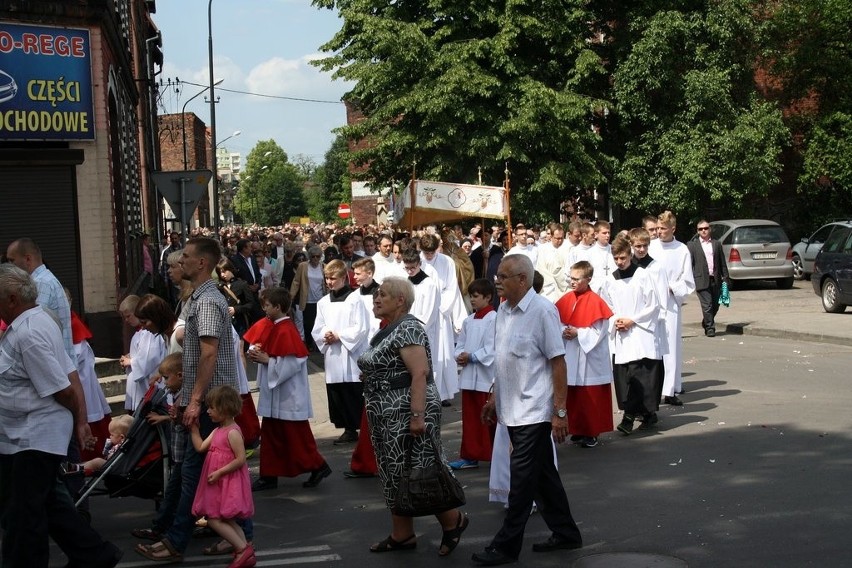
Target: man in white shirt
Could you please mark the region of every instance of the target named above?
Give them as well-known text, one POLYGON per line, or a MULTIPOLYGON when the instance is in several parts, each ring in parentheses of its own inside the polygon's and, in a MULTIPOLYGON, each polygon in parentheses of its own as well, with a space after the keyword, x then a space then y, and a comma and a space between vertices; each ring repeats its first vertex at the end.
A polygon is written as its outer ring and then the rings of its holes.
POLYGON ((666 311, 666 332, 669 345, 668 351, 663 354, 664 376, 662 395, 664 403, 681 407, 684 403, 675 395, 681 392, 682 384, 681 370, 682 360, 682 305, 686 297, 695 290, 691 256, 686 246, 674 238, 676 226, 676 218, 670 211, 666 211, 657 218, 657 239, 651 241, 648 254, 661 263, 669 285, 669 293, 663 306, 666 311))
POLYGON ((0 352, 0 474, 4 532, 2 546, 3 565, 45 567, 49 565, 49 537, 56 542, 68 558, 69 565, 113 568, 122 557, 121 551, 112 544, 104 541, 78 513, 64 485, 58 481, 57 474, 73 432, 80 447, 92 449, 94 442, 87 420, 83 390, 73 361, 65 352, 60 331, 52 317, 37 303, 38 288, 26 271, 11 264, 0 265, 0 318, 9 325, 3 337, 3 348, 0 352))
POLYGON ((76 362, 76 354, 74 350, 72 338, 70 306, 62 285, 56 277, 44 264, 41 250, 31 238, 21 238, 11 243, 7 249, 6 256, 8 261, 30 274, 38 289, 37 304, 54 315, 60 325, 65 350, 71 360, 76 362))
POLYGON ((567 371, 561 334, 562 326, 555 306, 532 290, 534 268, 529 259, 521 254, 504 257, 496 275, 497 292, 507 300, 498 309, 495 344, 495 391, 481 412, 484 420, 497 419, 507 426, 513 449, 510 460, 511 480, 507 514, 501 528, 484 551, 473 554, 472 560, 481 565, 498 565, 517 561, 521 550, 524 531, 534 501, 538 504, 543 519, 553 533, 547 540, 533 545, 533 552, 545 552, 582 547, 582 537, 572 517, 567 497, 555 464, 552 440, 562 443, 568 434, 566 401, 567 389, 567 371))

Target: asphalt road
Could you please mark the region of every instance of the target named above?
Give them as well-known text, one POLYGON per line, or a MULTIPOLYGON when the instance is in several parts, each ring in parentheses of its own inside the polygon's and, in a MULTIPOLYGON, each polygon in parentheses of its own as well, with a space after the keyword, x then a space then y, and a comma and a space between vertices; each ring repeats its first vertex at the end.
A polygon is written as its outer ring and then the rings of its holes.
MULTIPOLYGON (((847 384, 852 366, 852 347, 745 335, 722 335, 710 340, 687 327, 685 340, 683 408, 662 406, 657 431, 624 436, 615 432, 602 436, 600 446, 590 450, 568 445, 559 448, 559 465, 573 511, 585 538, 585 547, 578 551, 534 555, 528 544, 548 536, 541 518, 533 515, 527 528, 527 543, 518 565, 562 568, 593 559, 608 567, 625 565, 605 555, 628 552, 651 553, 694 567, 726 566, 755 567, 847 566, 852 550, 848 532, 852 522, 852 492, 848 490, 852 460, 852 391, 847 384)), ((484 547, 502 523, 503 507, 487 502, 488 468, 459 472, 467 492, 471 523, 459 547, 448 560, 436 557, 440 531, 434 519, 418 519, 419 548, 416 552, 371 554, 366 547, 389 534, 389 517, 382 504, 377 480, 345 480, 350 450, 330 444, 337 432, 321 421, 316 428, 320 448, 335 472, 315 490, 302 489, 302 479, 282 480, 277 491, 256 493, 256 542, 259 566, 399 566, 470 565, 470 554, 484 547)), ((154 511, 150 500, 93 498, 94 527, 126 551, 121 567, 154 566, 133 551, 132 527, 146 527, 154 511)), ((460 439, 460 407, 456 404, 445 412, 443 433, 448 457, 455 458, 460 439)), ((229 558, 202 557, 200 549, 212 540, 199 538, 190 545, 185 566, 225 566, 229 558)), ((62 566, 61 554, 54 546, 52 566, 62 566)), ((250 463, 256 475, 257 460, 250 463)))

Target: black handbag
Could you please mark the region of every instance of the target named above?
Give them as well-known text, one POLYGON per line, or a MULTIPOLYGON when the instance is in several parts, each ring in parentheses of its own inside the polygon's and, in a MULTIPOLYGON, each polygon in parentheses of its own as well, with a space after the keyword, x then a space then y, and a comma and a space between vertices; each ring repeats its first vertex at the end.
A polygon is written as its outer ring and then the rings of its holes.
POLYGON ((392 511, 395 515, 409 517, 436 515, 464 505, 466 501, 463 488, 443 461, 433 434, 429 434, 429 441, 436 455, 436 461, 430 466, 419 468, 411 468, 411 457, 412 449, 410 443, 407 449, 402 472, 397 491, 393 502, 392 511))

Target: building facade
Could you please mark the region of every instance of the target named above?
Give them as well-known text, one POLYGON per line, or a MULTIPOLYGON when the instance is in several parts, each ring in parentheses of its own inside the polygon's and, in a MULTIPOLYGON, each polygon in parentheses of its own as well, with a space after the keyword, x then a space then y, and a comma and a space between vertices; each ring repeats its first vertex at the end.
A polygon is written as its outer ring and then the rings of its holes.
POLYGON ((154 0, 90 0, 83 2, 36 0, 0 0, 0 188, 5 198, 0 213, 0 249, 19 237, 32 237, 42 249, 45 262, 72 294, 72 307, 83 316, 93 330, 92 346, 99 356, 117 356, 123 351, 121 321, 115 310, 126 293, 147 293, 150 277, 142 271, 142 232, 153 230, 152 241, 158 242, 159 202, 150 175, 160 167, 156 123, 156 76, 162 63, 160 34, 149 16, 156 10, 154 0))

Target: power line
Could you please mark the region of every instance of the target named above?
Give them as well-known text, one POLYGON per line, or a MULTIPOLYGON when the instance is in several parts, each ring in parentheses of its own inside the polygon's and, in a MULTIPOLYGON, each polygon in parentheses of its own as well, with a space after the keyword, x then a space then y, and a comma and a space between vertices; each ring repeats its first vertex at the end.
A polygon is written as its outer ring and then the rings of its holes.
MULTIPOLYGON (((276 99, 327 104, 343 104, 342 101, 336 101, 312 99, 274 95, 224 88, 220 86, 215 90, 239 94, 249 95, 258 97, 276 99)), ((182 83, 200 87, 205 87, 209 85, 199 84, 187 81, 179 81, 182 83)))

